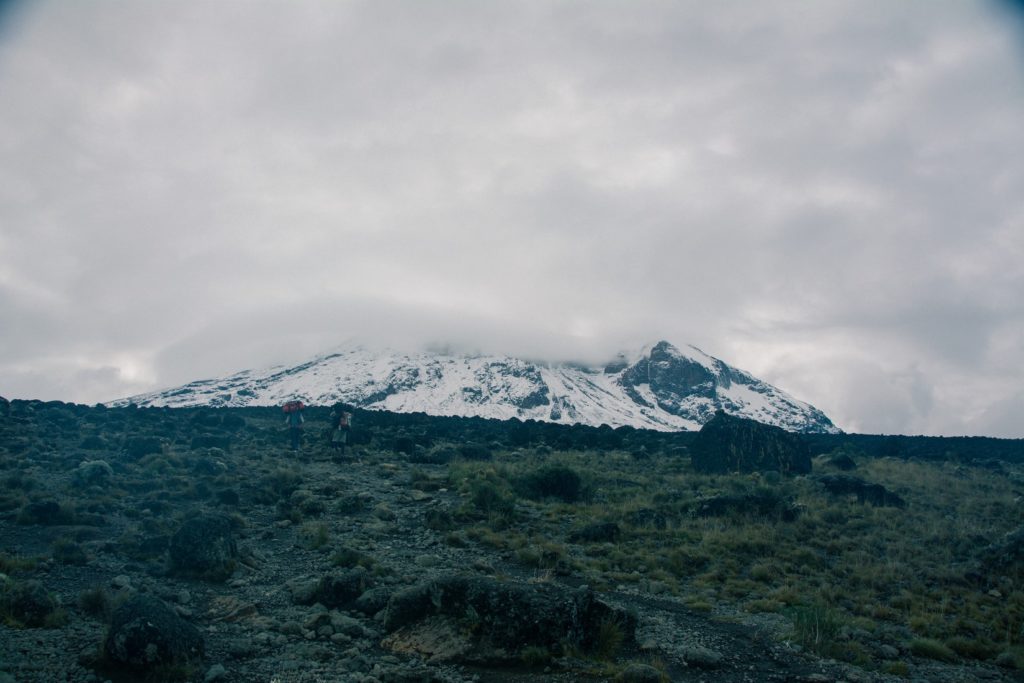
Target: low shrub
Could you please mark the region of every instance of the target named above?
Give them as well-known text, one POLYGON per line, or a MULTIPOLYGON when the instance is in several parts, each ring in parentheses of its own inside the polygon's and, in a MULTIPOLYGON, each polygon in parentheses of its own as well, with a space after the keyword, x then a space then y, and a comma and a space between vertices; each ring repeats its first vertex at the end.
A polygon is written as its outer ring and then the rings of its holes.
POLYGON ((314 523, 310 522, 303 525, 301 530, 301 534, 309 548, 313 550, 317 550, 323 548, 329 543, 330 535, 328 525, 322 522, 314 523))
POLYGON ((557 465, 543 467, 521 476, 516 480, 516 490, 525 497, 534 500, 542 500, 548 498, 555 498, 568 503, 578 502, 583 496, 583 481, 579 474, 574 470, 568 467, 557 465))
POLYGON ((52 554, 53 558, 58 564, 82 566, 88 564, 88 558, 83 548, 77 543, 68 539, 59 539, 54 543, 52 554))
POLYGON ((910 642, 909 648, 912 654, 916 656, 944 662, 954 662, 958 659, 956 653, 951 649, 941 642, 928 638, 916 638, 910 642))
POLYGON ((78 606, 84 613, 95 618, 104 620, 109 616, 112 606, 112 602, 111 598, 103 588, 99 586, 86 590, 81 593, 78 598, 78 606))
POLYGON ((833 609, 820 603, 795 607, 789 610, 789 615, 793 625, 793 640, 806 649, 822 656, 829 656, 835 651, 842 624, 839 614, 833 609))

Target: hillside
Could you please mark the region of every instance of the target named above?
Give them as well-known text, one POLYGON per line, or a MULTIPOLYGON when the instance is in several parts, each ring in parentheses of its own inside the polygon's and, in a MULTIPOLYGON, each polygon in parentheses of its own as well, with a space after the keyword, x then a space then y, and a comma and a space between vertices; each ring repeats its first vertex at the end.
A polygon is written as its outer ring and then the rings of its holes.
POLYGON ((356 411, 351 451, 337 454, 326 446, 327 409, 310 409, 301 453, 288 451, 279 408, 110 408, 16 401, 0 403, 0 574, 0 668, 20 683, 60 680, 315 681, 779 681, 1018 680, 1024 661, 1018 635, 1024 619, 1022 552, 1011 534, 1024 523, 1016 499, 1024 485, 1024 470, 1004 462, 995 467, 858 455, 853 478, 899 495, 874 503, 828 492, 827 483, 839 481, 841 448, 815 459, 812 474, 784 478, 776 472, 716 475, 695 471, 689 460, 694 434, 356 411), (131 650, 131 614, 160 625, 166 646, 131 650), (128 651, 160 661, 132 664, 116 659, 128 651))

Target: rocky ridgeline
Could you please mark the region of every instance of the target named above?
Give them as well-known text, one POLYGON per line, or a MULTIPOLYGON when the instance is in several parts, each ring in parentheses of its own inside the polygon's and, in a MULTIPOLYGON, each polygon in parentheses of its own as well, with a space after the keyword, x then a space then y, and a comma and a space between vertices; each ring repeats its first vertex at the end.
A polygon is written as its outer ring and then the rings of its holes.
MULTIPOLYGON (((480 680, 521 681, 878 681, 899 679, 811 655, 789 644, 767 620, 754 627, 691 610, 667 594, 624 587, 597 592, 569 567, 542 572, 487 544, 466 542, 455 527, 465 498, 449 487, 447 463, 490 458, 487 447, 467 445, 426 452, 413 437, 380 427, 373 440, 389 447, 358 446, 343 457, 329 451, 312 424, 300 455, 287 451, 278 414, 273 411, 118 409, 4 401, 0 403, 0 536, 2 542, 0 681, 89 683, 108 680, 441 682, 480 680)), ((806 453, 775 433, 729 422, 713 427, 713 446, 731 454, 729 443, 755 455, 729 467, 785 473, 799 471, 806 453)), ((726 497, 706 500, 689 514, 711 517, 749 512, 782 519, 797 512, 787 500, 726 497)), ((545 480, 523 482, 543 495, 575 500, 581 483, 551 467, 545 480)), ((965 669, 924 663, 927 680, 952 681, 983 674, 990 680, 1011 680, 1011 675, 993 667, 965 669)), ((565 533, 572 544, 615 544, 622 532, 618 525, 604 521, 565 533)), ((655 530, 671 524, 659 511, 639 509, 631 523, 655 530)), ((992 562, 1013 563, 1020 542, 991 551, 992 562)))

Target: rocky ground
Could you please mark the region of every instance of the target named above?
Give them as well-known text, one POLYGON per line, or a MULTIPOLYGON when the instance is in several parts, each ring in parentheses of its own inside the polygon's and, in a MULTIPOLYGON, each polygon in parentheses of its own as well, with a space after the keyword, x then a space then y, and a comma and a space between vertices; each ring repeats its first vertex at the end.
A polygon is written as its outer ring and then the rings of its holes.
POLYGON ((14 404, 0 417, 3 493, 0 539, 8 603, 0 633, 0 680, 28 683, 155 680, 304 682, 323 681, 817 681, 1016 681, 1017 672, 975 662, 948 663, 897 653, 910 663, 904 678, 812 656, 786 641, 791 624, 781 616, 691 610, 669 594, 656 595, 635 584, 594 592, 577 571, 544 571, 522 565, 513 553, 472 541, 434 520, 451 518, 465 500, 449 483, 447 464, 412 464, 388 451, 358 445, 340 458, 310 433, 299 455, 284 448, 285 434, 273 417, 230 425, 220 415, 198 430, 195 415, 161 411, 158 421, 111 420, 109 412, 14 404), (31 615, 9 596, 35 581, 54 599, 35 626, 26 623, 31 615), (133 618, 126 608, 161 609, 138 597, 155 598, 173 614, 133 618), (143 634, 141 646, 131 630, 163 619, 168 631, 143 634), (207 434, 213 441, 188 439, 189 429, 207 434), (207 446, 228 432, 231 441, 207 446), (158 438, 155 449, 138 438, 158 438))

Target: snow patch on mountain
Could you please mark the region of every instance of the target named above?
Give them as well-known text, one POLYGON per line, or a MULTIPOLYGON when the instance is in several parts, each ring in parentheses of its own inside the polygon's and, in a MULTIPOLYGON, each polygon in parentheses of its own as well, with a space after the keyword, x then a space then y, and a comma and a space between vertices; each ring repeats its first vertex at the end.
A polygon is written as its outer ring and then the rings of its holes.
POLYGON ((698 429, 719 410, 800 432, 839 432, 822 412, 776 388, 691 346, 684 352, 663 340, 631 355, 622 354, 603 367, 533 362, 504 356, 454 354, 448 351, 405 353, 353 345, 297 365, 245 371, 221 378, 193 382, 180 387, 115 401, 111 405, 169 406, 173 407, 277 405, 296 398, 317 406, 342 401, 370 409, 503 419, 517 418, 571 424, 628 426, 669 431, 698 429))

